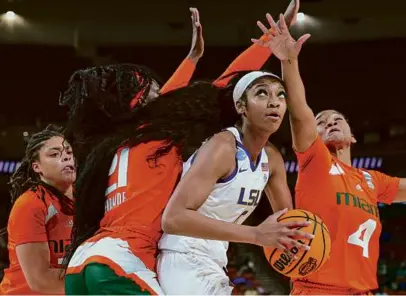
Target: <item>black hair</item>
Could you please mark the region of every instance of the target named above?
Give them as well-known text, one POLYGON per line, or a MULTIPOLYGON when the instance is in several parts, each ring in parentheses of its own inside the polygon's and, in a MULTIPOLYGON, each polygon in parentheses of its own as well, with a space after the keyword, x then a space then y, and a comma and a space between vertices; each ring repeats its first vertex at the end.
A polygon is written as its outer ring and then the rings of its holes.
MULTIPOLYGON (((45 203, 45 197, 46 191, 48 191, 59 199, 61 206, 61 211, 67 215, 73 215, 72 203, 69 198, 55 188, 41 181, 39 174, 34 171, 32 167, 32 163, 39 160, 39 151, 44 146, 45 142, 54 137, 64 137, 61 128, 53 125, 48 125, 45 129, 32 135, 28 140, 25 152, 25 155, 21 162, 21 164, 11 177, 9 183, 11 187, 10 191, 11 199, 11 204, 14 204, 21 195, 28 190, 35 192, 40 199, 45 203)), ((6 246, 9 238, 8 237, 7 228, 0 229, 0 236, 6 246)), ((8 261, 8 255, 7 248, 0 248, 2 255, 4 261, 8 261)))
POLYGON ((211 82, 196 82, 186 87, 163 94, 155 100, 134 110, 128 109, 129 100, 141 92, 145 94, 145 87, 131 76, 135 73, 145 81, 153 80, 149 70, 133 65, 126 67, 116 64, 106 71, 98 69, 82 73, 79 81, 71 80, 68 91, 60 101, 70 106, 69 119, 66 127, 65 136, 72 146, 78 161, 77 181, 75 187, 75 208, 76 212, 72 234, 72 242, 64 261, 65 267, 79 245, 95 234, 105 213, 105 192, 108 181, 108 172, 116 150, 124 145, 130 147, 156 140, 164 143, 159 149, 149 156, 149 160, 157 160, 175 147, 181 157, 186 160, 201 144, 206 139, 229 125, 236 114, 232 99, 223 93, 229 93, 229 88, 221 89, 213 86, 211 82), (116 110, 113 116, 110 109, 116 110), (126 92, 118 91, 125 88, 126 92))
POLYGON ((11 196, 11 202, 14 203, 20 195, 21 195, 26 191, 31 188, 35 188, 39 184, 43 185, 44 184, 41 180, 39 174, 34 171, 32 167, 32 163, 39 160, 39 152, 41 148, 42 148, 46 141, 54 137, 63 137, 62 129, 53 125, 49 125, 43 130, 39 132, 32 135, 29 139, 26 147, 25 154, 24 158, 23 158, 19 167, 11 177, 9 183, 11 186, 10 194, 11 196))

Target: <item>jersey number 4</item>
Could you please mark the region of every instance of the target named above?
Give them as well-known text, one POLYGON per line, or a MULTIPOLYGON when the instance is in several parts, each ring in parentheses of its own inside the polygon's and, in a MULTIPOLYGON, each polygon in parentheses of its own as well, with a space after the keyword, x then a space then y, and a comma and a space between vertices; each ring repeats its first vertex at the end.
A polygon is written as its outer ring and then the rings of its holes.
POLYGON ((116 153, 112 161, 112 163, 109 172, 109 177, 111 177, 116 171, 117 169, 117 177, 114 181, 106 190, 105 194, 106 196, 117 189, 121 187, 123 187, 127 185, 127 174, 128 166, 129 152, 129 148, 124 148, 118 153, 116 153))
POLYGON ((377 224, 375 220, 369 219, 363 223, 359 225, 358 230, 349 236, 347 241, 348 243, 353 245, 360 246, 363 250, 363 257, 369 258, 369 242, 376 228, 377 224))

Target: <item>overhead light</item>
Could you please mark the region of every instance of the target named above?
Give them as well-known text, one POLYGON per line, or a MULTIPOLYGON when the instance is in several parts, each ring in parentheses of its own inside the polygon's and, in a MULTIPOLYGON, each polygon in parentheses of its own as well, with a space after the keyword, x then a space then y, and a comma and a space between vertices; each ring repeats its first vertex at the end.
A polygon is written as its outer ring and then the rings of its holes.
POLYGON ((297 22, 301 22, 305 21, 306 17, 306 16, 305 14, 300 12, 299 14, 298 12, 296 18, 297 22))
POLYGON ((16 15, 14 11, 7 11, 5 14, 5 18, 10 21, 14 20, 16 17, 16 15))

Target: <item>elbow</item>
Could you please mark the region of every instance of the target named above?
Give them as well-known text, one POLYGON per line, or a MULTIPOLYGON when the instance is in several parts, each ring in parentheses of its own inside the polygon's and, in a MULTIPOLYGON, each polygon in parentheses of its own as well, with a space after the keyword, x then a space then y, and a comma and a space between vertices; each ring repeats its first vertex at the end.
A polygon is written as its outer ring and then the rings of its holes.
POLYGON ((29 287, 32 291, 43 294, 47 293, 47 284, 41 277, 39 273, 38 275, 40 276, 29 277, 26 279, 29 287))
POLYGON ((181 219, 181 213, 172 211, 167 208, 164 212, 162 219, 161 226, 162 224, 162 229, 165 233, 170 234, 178 234, 181 230, 181 224, 182 226, 181 219))

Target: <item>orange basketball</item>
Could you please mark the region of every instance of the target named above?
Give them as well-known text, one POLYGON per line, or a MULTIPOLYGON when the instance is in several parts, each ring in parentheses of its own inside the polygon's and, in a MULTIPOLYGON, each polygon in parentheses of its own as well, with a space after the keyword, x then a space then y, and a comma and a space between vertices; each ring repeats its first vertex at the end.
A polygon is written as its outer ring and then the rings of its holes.
POLYGON ((268 261, 275 270, 280 273, 291 278, 297 278, 304 277, 318 270, 326 261, 329 257, 331 246, 330 236, 327 227, 319 217, 308 211, 297 209, 291 210, 279 217, 278 222, 307 221, 312 223, 308 226, 300 228, 301 231, 313 234, 315 236, 313 239, 299 240, 309 246, 311 250, 307 251, 293 247, 290 251, 298 258, 295 260, 282 250, 275 248, 264 247, 265 255, 268 261))

